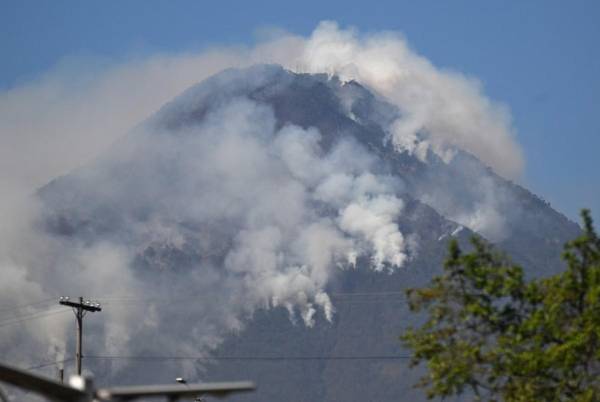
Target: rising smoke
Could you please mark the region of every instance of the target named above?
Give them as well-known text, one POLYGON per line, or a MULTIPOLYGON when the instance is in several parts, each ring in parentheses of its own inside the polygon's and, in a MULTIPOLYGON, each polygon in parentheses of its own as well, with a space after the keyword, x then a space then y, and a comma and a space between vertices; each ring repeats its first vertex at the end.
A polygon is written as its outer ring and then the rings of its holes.
POLYGON ((521 173, 523 162, 519 146, 515 143, 508 113, 502 106, 491 102, 482 95, 479 83, 458 73, 437 69, 426 59, 412 51, 401 36, 391 32, 361 37, 355 30, 341 30, 334 22, 323 22, 317 28, 306 43, 301 58, 302 69, 311 72, 326 72, 340 76, 343 80, 356 80, 374 89, 396 105, 404 115, 393 127, 393 136, 398 145, 403 148, 420 135, 425 137, 423 146, 429 147, 445 159, 452 158, 452 145, 469 151, 502 175, 513 178, 521 173))
MULTIPOLYGON (((375 156, 351 138, 340 139, 331 149, 321 149, 319 130, 288 125, 278 128, 271 108, 242 97, 215 106, 198 125, 168 130, 142 121, 183 90, 226 67, 244 67, 259 62, 274 62, 296 71, 334 73, 344 80, 356 80, 384 96, 400 110, 401 117, 388 126, 390 137, 400 152, 414 153, 426 162, 430 151, 450 163, 457 147, 467 150, 508 178, 518 175, 523 165, 505 110, 482 96, 479 84, 459 74, 440 70, 408 48, 401 36, 389 33, 366 37, 324 21, 309 38, 286 35, 250 48, 222 49, 194 55, 156 56, 90 72, 63 66, 35 81, 0 94, 0 184, 2 188, 0 242, 0 306, 20 305, 65 294, 83 294, 104 299, 106 307, 102 320, 91 321, 89 347, 108 354, 135 353, 157 350, 179 354, 204 355, 221 342, 224 333, 239 330, 256 309, 282 306, 310 327, 319 313, 331 320, 335 310, 325 288, 339 270, 351 268, 360 257, 369 258, 372 270, 392 270, 404 265, 409 257, 407 242, 396 223, 403 210, 403 182, 385 175, 375 156), (53 184, 64 197, 45 199, 43 206, 32 193, 55 177, 70 173, 53 184), (49 231, 42 223, 48 219, 48 204, 54 217, 63 216, 49 231), (110 308, 111 303, 131 301, 131 308, 110 308), (174 345, 173 334, 187 334, 174 345)), ((58 313, 50 319, 4 328, 0 344, 6 360, 27 364, 47 355, 60 360, 65 353, 72 316, 58 313)), ((504 232, 502 219, 496 211, 493 194, 465 209, 425 188, 420 196, 457 221, 493 236, 504 232)), ((173 104, 174 109, 190 107, 185 103, 173 104)))

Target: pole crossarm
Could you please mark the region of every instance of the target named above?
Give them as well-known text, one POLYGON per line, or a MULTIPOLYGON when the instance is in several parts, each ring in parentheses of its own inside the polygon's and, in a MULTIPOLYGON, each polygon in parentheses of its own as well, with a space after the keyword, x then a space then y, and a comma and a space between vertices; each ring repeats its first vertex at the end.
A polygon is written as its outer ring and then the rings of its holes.
POLYGON ((71 301, 69 297, 59 297, 59 304, 72 307, 78 309, 86 311, 95 312, 102 311, 99 303, 87 300, 83 300, 81 296, 77 302, 71 301))

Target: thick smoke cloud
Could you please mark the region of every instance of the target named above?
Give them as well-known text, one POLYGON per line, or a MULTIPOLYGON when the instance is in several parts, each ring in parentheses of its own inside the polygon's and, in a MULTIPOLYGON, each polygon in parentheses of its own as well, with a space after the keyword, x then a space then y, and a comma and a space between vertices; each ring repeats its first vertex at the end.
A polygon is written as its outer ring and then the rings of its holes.
POLYGON ((0 93, 0 184, 7 194, 34 190, 52 179, 88 162, 136 125, 156 111, 164 104, 192 85, 228 67, 240 67, 271 60, 281 61, 295 57, 302 45, 302 40, 291 35, 250 48, 217 49, 197 54, 159 55, 123 62, 108 63, 102 60, 79 58, 66 59, 52 70, 35 80, 0 93))
MULTIPOLYGON (((523 163, 506 112, 483 96, 477 83, 458 74, 442 71, 409 49, 402 37, 391 34, 366 36, 323 22, 308 39, 285 34, 251 48, 216 49, 199 54, 161 55, 103 67, 90 67, 90 63, 66 63, 33 82, 0 93, 0 213, 0 305, 10 307, 69 294, 103 298, 105 311, 90 320, 89 347, 107 354, 135 354, 154 350, 191 355, 205 354, 219 344, 224 333, 241 329, 243 320, 259 307, 283 306, 307 325, 312 325, 318 313, 330 320, 335 310, 325 290, 339 268, 351 267, 359 257, 370 257, 372 270, 390 270, 404 265, 408 258, 406 241, 395 223, 403 211, 402 183, 381 173, 374 156, 348 138, 326 151, 319 146, 319 131, 291 126, 277 128, 270 108, 241 98, 212 112, 201 127, 184 128, 174 136, 142 121, 183 90, 226 67, 244 67, 259 62, 275 62, 296 71, 335 73, 345 80, 354 79, 379 92, 398 107, 403 115, 387 128, 398 150, 412 152, 425 161, 430 150, 450 161, 454 146, 466 149, 504 175, 512 177, 519 173, 523 163), (50 180, 74 171, 71 175, 90 198, 63 207, 90 221, 102 202, 123 213, 114 233, 84 234, 75 239, 48 234, 39 228, 45 212, 31 194, 50 180), (180 257, 184 269, 174 272, 165 255, 180 257), (187 334, 174 346, 172 334, 187 334)), ((26 365, 38 361, 41 355, 60 361, 73 344, 71 314, 58 314, 1 328, 0 347, 6 360, 26 365)), ((484 233, 505 233, 493 196, 465 210, 427 190, 420 197, 451 218, 484 233)), ((41 305, 10 311, 3 318, 38 312, 41 305)))
POLYGON ((457 73, 438 69, 426 59, 411 50, 400 35, 392 33, 362 36, 353 30, 342 30, 334 22, 322 22, 308 39, 279 32, 276 38, 263 42, 252 48, 235 48, 215 49, 198 54, 160 55, 113 64, 91 60, 67 59, 53 70, 35 80, 0 93, 0 186, 13 190, 30 190, 90 160, 114 141, 164 104, 190 86, 228 67, 242 67, 258 63, 277 63, 294 71, 327 72, 348 79, 354 79, 373 88, 398 106, 405 116, 391 127, 398 147, 418 151, 430 147, 444 155, 451 155, 448 145, 456 145, 471 152, 499 173, 512 178, 520 174, 523 164, 520 147, 515 143, 507 110, 484 96, 477 81, 457 73))
POLYGON ((410 49, 405 40, 398 34, 390 33, 362 36, 353 30, 341 30, 334 22, 322 22, 306 42, 301 59, 302 69, 311 72, 328 72, 346 80, 356 80, 371 87, 398 106, 404 116, 392 126, 394 140, 400 148, 423 154, 423 148, 430 148, 446 160, 452 157, 452 146, 456 146, 473 154, 493 168, 500 174, 511 178, 518 177, 523 167, 523 161, 520 149, 515 141, 508 112, 501 106, 492 102, 483 96, 479 83, 460 74, 438 69, 427 60, 410 49))
MULTIPOLYGON (((164 130, 150 121, 116 143, 103 157, 55 182, 58 203, 45 197, 51 215, 64 213, 72 226, 88 221, 89 231, 66 236, 38 233, 27 252, 12 257, 21 264, 12 280, 14 288, 30 290, 37 299, 78 289, 82 294, 95 295, 108 302, 100 322, 92 320, 88 350, 112 354, 142 354, 148 350, 160 350, 164 353, 191 355, 205 354, 218 345, 225 333, 241 329, 243 321, 258 308, 286 307, 292 318, 299 317, 305 325, 312 326, 319 311, 330 321, 335 310, 325 290, 337 270, 351 268, 359 257, 370 257, 373 270, 396 269, 408 259, 404 239, 396 223, 404 205, 397 195, 402 183, 379 173, 376 159, 352 139, 343 139, 327 152, 320 147, 320 132, 288 125, 278 129, 271 108, 239 97, 210 112, 200 126, 164 130), (114 299, 149 300, 135 309, 110 307, 114 299), (174 318, 170 308, 160 302, 182 299, 189 301, 174 318), (28 258, 31 249, 44 255, 28 258), (107 221, 112 222, 110 229, 98 229, 107 221), (30 284, 24 283, 24 275, 32 279, 30 284), (172 340, 186 333, 177 343, 172 340)), ((65 331, 71 318, 67 316, 51 325, 51 343, 57 359, 65 355, 65 331)), ((10 342, 39 345, 49 341, 23 336, 18 340, 11 337, 10 342)), ((41 351, 32 348, 32 356, 41 351)))
MULTIPOLYGON (((373 89, 399 108, 401 116, 390 123, 387 129, 398 152, 407 152, 427 163, 431 152, 447 163, 452 162, 459 150, 470 152, 497 173, 508 178, 519 178, 524 164, 521 150, 515 140, 509 113, 503 106, 492 102, 482 94, 481 85, 475 80, 455 72, 441 70, 413 51, 399 34, 391 32, 368 35, 361 35, 353 29, 343 30, 335 22, 321 22, 304 46, 298 69, 314 73, 323 72, 338 76, 343 80, 355 80, 373 89)), ((460 170, 455 183, 442 185, 437 179, 420 183, 416 196, 448 218, 462 224, 494 241, 503 240, 508 234, 506 216, 517 214, 515 201, 510 195, 498 188, 482 166, 459 162, 460 170), (458 190, 464 180, 470 180, 471 188, 458 190)))

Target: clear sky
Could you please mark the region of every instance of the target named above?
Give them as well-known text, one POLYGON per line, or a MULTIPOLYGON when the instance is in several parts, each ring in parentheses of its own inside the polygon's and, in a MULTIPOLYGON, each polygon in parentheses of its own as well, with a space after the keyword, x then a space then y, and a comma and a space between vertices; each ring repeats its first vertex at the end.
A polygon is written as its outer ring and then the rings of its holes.
POLYGON ((600 220, 600 77, 600 1, 387 1, 305 1, 297 2, 271 1, 168 1, 138 0, 118 1, 0 0, 0 61, 0 91, 6 91, 38 76, 69 56, 90 55, 116 60, 158 52, 174 53, 201 49, 210 46, 243 43, 252 45, 260 28, 279 27, 296 34, 308 35, 320 20, 333 19, 343 27, 351 25, 365 31, 395 30, 403 33, 413 48, 438 66, 456 70, 479 79, 489 97, 510 107, 520 143, 525 151, 526 168, 522 183, 574 220, 580 207, 592 207, 595 217, 600 220))

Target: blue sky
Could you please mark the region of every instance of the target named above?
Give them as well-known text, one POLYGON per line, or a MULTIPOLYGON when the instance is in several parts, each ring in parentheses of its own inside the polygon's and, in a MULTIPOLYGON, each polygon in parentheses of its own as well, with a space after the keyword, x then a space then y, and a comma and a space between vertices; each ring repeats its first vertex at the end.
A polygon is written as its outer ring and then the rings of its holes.
POLYGON ((600 147, 600 55, 597 47, 600 37, 600 1, 523 1, 503 2, 459 1, 448 2, 420 1, 360 2, 356 1, 300 2, 262 1, 247 2, 219 1, 52 1, 0 0, 0 13, 2 61, 0 65, 0 91, 6 91, 36 78, 66 58, 83 55, 118 61, 147 54, 195 51, 212 46, 253 43, 262 28, 279 27, 297 34, 308 35, 320 20, 333 19, 343 26, 354 25, 363 32, 389 30, 401 31, 414 49, 440 67, 456 70, 479 79, 489 97, 509 106, 526 160, 526 168, 522 183, 574 220, 580 207, 592 208, 596 217, 600 218, 600 184, 598 154, 600 147))

